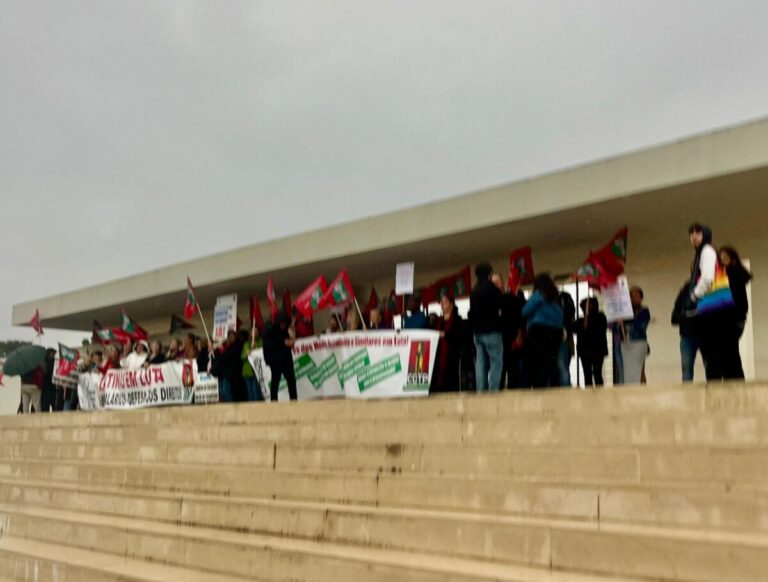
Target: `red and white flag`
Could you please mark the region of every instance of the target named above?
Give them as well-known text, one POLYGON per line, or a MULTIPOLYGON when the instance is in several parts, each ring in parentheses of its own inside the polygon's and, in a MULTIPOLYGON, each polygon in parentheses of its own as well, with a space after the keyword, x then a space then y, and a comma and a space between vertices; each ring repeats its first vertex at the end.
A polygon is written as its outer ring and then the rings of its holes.
POLYGON ((43 335, 44 333, 41 323, 40 315, 38 309, 36 309, 35 313, 29 322, 32 328, 34 329, 38 336, 43 335))
POLYGON ((199 312, 199 307, 198 303, 193 286, 189 277, 187 279, 187 287, 186 298, 184 308, 184 317, 189 320, 197 313, 199 312))
POLYGON ((274 286, 274 280, 270 277, 268 281, 266 293, 269 306, 270 310, 271 320, 273 324, 277 316, 279 310, 276 303, 276 298, 274 286))

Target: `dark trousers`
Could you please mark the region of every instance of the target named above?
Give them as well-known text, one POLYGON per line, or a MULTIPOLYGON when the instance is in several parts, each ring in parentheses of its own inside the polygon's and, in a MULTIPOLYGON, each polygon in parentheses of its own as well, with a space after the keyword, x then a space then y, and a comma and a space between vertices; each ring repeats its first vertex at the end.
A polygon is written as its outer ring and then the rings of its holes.
POLYGON ((56 391, 55 386, 52 385, 48 386, 44 386, 42 390, 41 397, 41 411, 46 413, 50 412, 55 411, 56 391))
POLYGON ((740 334, 738 326, 727 313, 715 313, 699 317, 697 322, 697 334, 703 359, 705 363, 706 375, 708 381, 736 379, 745 379, 739 349, 739 342, 740 334))
POLYGON ((524 386, 522 379, 522 350, 513 350, 505 345, 503 357, 503 364, 501 385, 500 389, 508 388, 512 389, 521 388, 524 386))
POLYGON ((604 386, 603 371, 603 367, 605 356, 585 355, 580 355, 580 359, 584 373, 585 386, 604 386))
POLYGON ((292 361, 287 361, 269 365, 272 375, 270 385, 271 402, 277 402, 278 398, 278 391, 281 377, 285 377, 288 387, 290 400, 297 400, 297 390, 294 366, 292 361))
POLYGON ((560 374, 557 359, 562 342, 562 329, 543 326, 533 326, 528 331, 528 336, 527 340, 531 382, 533 387, 560 387, 560 374))

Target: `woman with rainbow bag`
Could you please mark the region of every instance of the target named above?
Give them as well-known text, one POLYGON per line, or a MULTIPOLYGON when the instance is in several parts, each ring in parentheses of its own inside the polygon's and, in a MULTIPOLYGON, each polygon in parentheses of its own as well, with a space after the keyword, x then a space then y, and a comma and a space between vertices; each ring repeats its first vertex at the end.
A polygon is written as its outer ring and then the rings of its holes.
POLYGON ((719 260, 718 254, 712 243, 712 230, 708 227, 695 222, 689 229, 691 242, 696 252, 692 268, 692 274, 690 282, 690 310, 694 318, 695 327, 706 369, 706 376, 708 381, 728 379, 732 377, 728 365, 729 356, 732 352, 734 340, 738 351, 738 339, 732 331, 733 319, 731 312, 735 306, 727 275, 719 260))

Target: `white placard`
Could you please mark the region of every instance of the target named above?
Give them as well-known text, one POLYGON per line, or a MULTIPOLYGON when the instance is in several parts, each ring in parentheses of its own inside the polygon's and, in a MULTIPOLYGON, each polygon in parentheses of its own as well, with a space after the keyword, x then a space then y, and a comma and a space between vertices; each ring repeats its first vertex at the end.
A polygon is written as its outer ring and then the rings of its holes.
POLYGON ((401 295, 412 294, 414 290, 414 262, 408 263, 399 263, 396 267, 396 287, 395 291, 397 295, 401 295))
POLYGON ((236 330, 237 324, 237 294, 218 297, 214 310, 213 341, 217 342, 225 340, 229 330, 236 330))
POLYGON ((617 280, 615 284, 608 287, 601 287, 600 291, 604 304, 604 309, 608 322, 628 320, 634 319, 634 312, 632 306, 628 282, 626 276, 622 275, 617 280))
POLYGON ((219 398, 218 379, 205 372, 197 372, 195 377, 194 398, 195 404, 206 404, 219 402, 219 398))

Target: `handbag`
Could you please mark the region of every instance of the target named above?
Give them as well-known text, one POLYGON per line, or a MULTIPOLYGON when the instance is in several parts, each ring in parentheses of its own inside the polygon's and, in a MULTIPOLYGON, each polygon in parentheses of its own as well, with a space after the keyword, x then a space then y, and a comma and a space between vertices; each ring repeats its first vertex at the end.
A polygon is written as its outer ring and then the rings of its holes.
POLYGON ((722 266, 719 261, 716 261, 715 270, 715 276, 712 285, 707 293, 697 301, 696 315, 704 315, 724 310, 735 306, 735 304, 726 270, 722 266))

